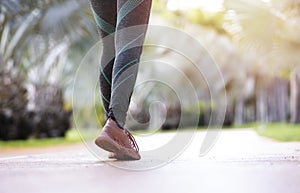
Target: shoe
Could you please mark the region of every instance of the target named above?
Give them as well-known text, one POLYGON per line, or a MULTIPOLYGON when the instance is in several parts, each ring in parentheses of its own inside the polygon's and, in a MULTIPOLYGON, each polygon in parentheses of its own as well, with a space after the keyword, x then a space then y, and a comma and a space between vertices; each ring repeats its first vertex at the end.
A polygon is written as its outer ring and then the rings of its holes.
POLYGON ((106 123, 102 131, 98 137, 96 138, 95 143, 96 145, 105 150, 111 152, 109 156, 110 158, 114 158, 120 160, 139 160, 141 157, 139 153, 139 149, 137 144, 134 138, 130 132, 126 129, 120 128, 116 122, 113 119, 109 118, 106 123))

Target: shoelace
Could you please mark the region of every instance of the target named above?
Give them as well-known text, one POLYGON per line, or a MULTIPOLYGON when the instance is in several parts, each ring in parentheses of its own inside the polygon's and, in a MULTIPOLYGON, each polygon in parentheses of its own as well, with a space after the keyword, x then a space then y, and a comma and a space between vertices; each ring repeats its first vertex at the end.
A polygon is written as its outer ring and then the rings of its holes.
POLYGON ((139 148, 134 138, 130 132, 126 129, 124 127, 125 133, 128 137, 129 138, 131 143, 136 151, 139 151, 139 148))

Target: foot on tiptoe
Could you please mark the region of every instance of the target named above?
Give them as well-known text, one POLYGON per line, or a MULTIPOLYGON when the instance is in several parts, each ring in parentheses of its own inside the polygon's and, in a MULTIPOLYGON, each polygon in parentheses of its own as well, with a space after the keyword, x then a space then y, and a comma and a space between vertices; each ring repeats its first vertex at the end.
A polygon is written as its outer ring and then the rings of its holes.
POLYGON ((120 160, 139 160, 141 157, 139 153, 139 149, 137 144, 134 138, 131 134, 127 129, 120 128, 116 122, 113 119, 109 118, 106 123, 102 131, 98 137, 96 138, 95 143, 96 145, 105 150, 110 152, 109 157, 110 158, 114 158, 120 160))

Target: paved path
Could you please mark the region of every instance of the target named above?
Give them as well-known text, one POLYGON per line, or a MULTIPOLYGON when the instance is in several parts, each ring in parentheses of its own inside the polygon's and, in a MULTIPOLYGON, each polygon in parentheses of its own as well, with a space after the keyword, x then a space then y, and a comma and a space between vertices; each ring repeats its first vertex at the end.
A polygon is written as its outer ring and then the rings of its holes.
MULTIPOLYGON (((205 132, 198 132, 189 148, 175 160, 161 167, 140 171, 130 171, 119 168, 139 168, 145 165, 159 161, 159 158, 144 157, 141 161, 122 162, 118 161, 99 160, 83 145, 77 145, 71 148, 44 153, 4 157, 0 157, 0 193, 42 193, 46 192, 61 193, 101 193, 110 192, 117 193, 121 192, 138 193, 170 192, 175 193, 187 192, 222 193, 300 193, 300 143, 281 143, 257 136, 253 130, 228 130, 222 132, 220 137, 213 149, 206 156, 198 157, 200 144, 205 132)), ((153 141, 163 141, 173 133, 154 134, 153 141)), ((139 137, 138 142, 143 149, 150 144, 144 144, 139 137)))

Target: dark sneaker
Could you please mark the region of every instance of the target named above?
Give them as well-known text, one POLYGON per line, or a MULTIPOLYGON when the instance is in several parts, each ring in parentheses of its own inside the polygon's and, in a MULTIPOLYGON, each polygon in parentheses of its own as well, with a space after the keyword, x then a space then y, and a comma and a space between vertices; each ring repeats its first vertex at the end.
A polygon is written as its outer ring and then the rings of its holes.
POLYGON ((110 118, 109 118, 106 123, 102 131, 98 137, 96 138, 95 143, 96 145, 105 150, 111 152, 109 156, 109 158, 114 158, 120 160, 138 160, 141 158, 139 153, 139 149, 137 144, 134 138, 128 130, 120 128, 115 121, 110 118))

